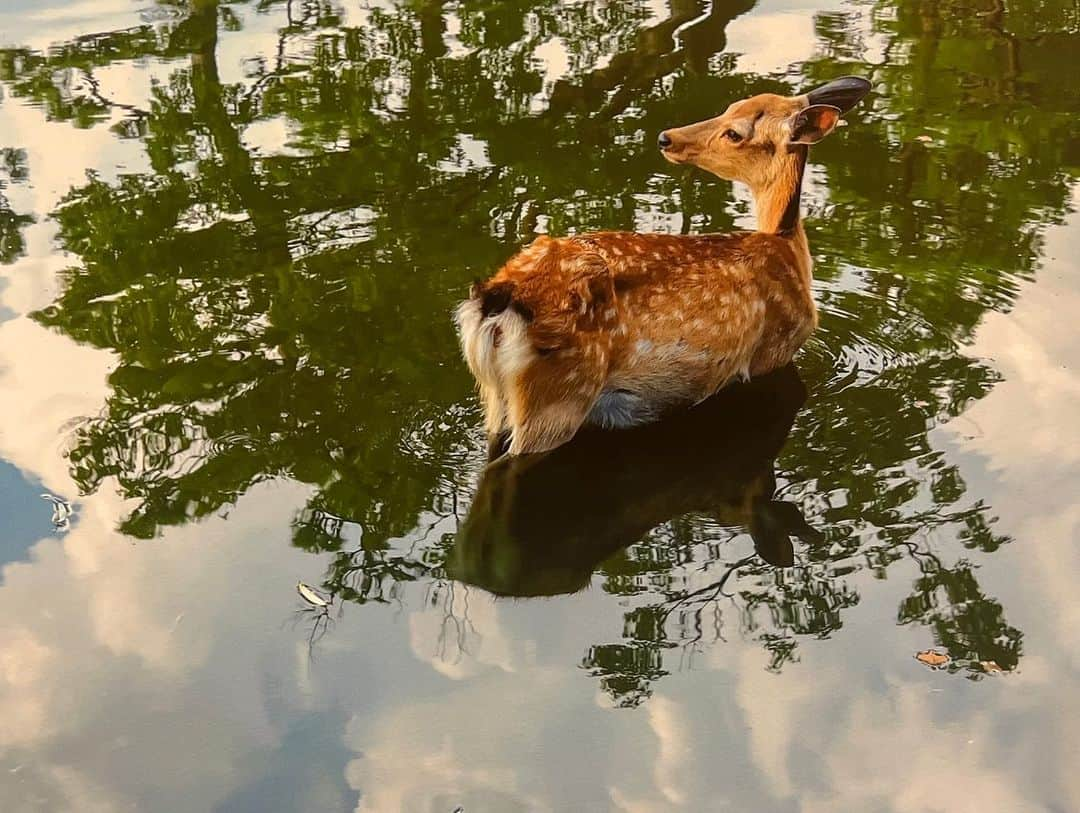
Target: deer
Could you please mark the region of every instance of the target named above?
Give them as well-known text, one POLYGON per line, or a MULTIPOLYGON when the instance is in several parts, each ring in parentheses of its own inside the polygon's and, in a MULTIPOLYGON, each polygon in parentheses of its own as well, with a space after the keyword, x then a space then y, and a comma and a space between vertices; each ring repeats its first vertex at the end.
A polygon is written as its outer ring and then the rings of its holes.
POLYGON ((848 75, 796 97, 764 93, 732 103, 720 116, 659 133, 658 146, 667 162, 694 166, 724 179, 748 185, 754 201, 756 230, 719 234, 682 235, 610 231, 562 237, 539 236, 486 281, 475 284, 455 314, 463 355, 477 384, 483 408, 489 459, 550 451, 570 440, 585 423, 613 430, 654 422, 670 411, 699 403, 732 382, 762 375, 788 364, 818 324, 812 288, 812 259, 801 218, 800 197, 809 148, 827 136, 872 87, 866 79, 848 75))

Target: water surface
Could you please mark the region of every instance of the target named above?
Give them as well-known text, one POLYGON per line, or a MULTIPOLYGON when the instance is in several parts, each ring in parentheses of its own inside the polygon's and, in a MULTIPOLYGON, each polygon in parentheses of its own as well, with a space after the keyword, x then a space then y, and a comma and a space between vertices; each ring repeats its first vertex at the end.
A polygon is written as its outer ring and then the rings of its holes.
POLYGON ((1068 0, 668 0, 500 2, 13 0, 0 9, 0 805, 4 811, 716 811, 1060 811, 1080 809, 1080 602, 1073 584, 1080 573, 1080 145, 1079 6, 1068 0), (822 325, 790 369, 725 393, 689 416, 621 436, 590 432, 548 458, 484 470, 479 411, 448 315, 467 289, 535 236, 618 228, 693 234, 753 225, 745 191, 659 158, 654 136, 759 91, 799 92, 849 72, 871 78, 875 90, 811 156, 804 199, 822 325), (298 581, 327 598, 326 608, 302 599, 298 581), (914 657, 930 649, 944 661, 934 669, 914 657))

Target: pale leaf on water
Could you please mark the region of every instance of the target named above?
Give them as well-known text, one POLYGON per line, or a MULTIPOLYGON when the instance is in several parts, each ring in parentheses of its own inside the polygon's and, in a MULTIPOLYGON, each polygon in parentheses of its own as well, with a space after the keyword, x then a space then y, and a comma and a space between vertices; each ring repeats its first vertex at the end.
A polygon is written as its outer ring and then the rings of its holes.
POLYGON ((329 606, 329 601, 320 595, 312 588, 302 582, 297 582, 297 590, 299 594, 305 601, 313 606, 324 608, 329 606))
POLYGON ((48 493, 42 493, 41 498, 51 503, 52 507, 52 512, 51 521, 55 529, 61 531, 68 530, 72 513, 72 509, 70 503, 64 499, 48 493))

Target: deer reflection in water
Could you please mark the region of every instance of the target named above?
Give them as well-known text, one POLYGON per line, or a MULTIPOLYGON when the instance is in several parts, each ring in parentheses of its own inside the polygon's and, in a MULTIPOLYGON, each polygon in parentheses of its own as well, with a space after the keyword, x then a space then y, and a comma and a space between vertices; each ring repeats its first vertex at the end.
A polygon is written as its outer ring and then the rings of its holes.
POLYGON ((695 407, 655 424, 618 431, 585 428, 570 442, 545 455, 500 458, 487 467, 445 567, 451 577, 481 587, 497 595, 535 596, 571 593, 585 588, 599 563, 638 540, 656 526, 686 513, 709 515, 722 524, 746 526, 753 540, 757 555, 778 568, 794 564, 793 536, 810 543, 822 536, 808 525, 797 505, 775 499, 774 461, 788 436, 807 390, 791 364, 769 375, 730 387, 695 407))

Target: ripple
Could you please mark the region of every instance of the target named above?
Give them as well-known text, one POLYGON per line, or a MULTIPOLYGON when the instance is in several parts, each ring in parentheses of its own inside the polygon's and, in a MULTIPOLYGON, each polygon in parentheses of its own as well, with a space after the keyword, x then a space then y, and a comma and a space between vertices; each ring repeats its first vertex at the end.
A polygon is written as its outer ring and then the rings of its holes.
POLYGON ((852 386, 865 386, 892 369, 910 365, 922 356, 937 349, 954 349, 955 342, 949 337, 933 329, 926 320, 917 315, 899 308, 889 298, 867 290, 855 290, 826 285, 819 297, 819 328, 804 345, 800 365, 809 377, 823 384, 829 392, 838 392, 852 386))

